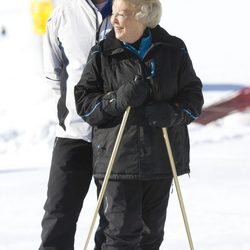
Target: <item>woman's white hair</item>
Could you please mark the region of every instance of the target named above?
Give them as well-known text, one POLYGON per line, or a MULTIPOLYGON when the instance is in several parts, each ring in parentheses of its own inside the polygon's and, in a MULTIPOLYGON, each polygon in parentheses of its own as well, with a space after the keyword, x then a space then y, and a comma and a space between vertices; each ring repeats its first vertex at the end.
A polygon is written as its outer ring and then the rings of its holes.
POLYGON ((136 12, 135 17, 137 20, 145 25, 150 28, 153 28, 159 24, 161 18, 162 12, 162 7, 161 5, 160 0, 123 0, 131 4, 136 8, 136 12))

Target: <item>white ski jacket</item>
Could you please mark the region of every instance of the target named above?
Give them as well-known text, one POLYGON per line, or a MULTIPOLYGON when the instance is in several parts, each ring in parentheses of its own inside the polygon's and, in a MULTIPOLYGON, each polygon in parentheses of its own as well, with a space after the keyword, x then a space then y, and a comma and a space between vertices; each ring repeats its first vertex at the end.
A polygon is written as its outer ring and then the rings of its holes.
MULTIPOLYGON (((74 87, 79 81, 87 60, 88 55, 91 48, 96 42, 96 35, 99 27, 102 22, 102 16, 91 0, 70 0, 56 7, 48 21, 46 33, 43 46, 44 56, 44 70, 47 81, 55 93, 58 103, 57 107, 58 117, 58 123, 56 131, 56 136, 65 138, 80 139, 90 142, 92 133, 91 126, 84 121, 76 112, 74 96, 74 87)), ((111 29, 111 25, 108 19, 106 19, 100 29, 102 36, 111 29)))

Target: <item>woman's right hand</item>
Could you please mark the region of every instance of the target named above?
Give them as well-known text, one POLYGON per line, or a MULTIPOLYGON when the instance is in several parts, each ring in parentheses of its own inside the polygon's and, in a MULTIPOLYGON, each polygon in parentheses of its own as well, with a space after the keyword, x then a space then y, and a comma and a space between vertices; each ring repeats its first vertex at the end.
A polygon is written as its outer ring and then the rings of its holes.
POLYGON ((129 106, 133 107, 137 107, 141 105, 146 101, 150 94, 150 83, 148 79, 143 79, 143 77, 141 76, 136 76, 134 80, 125 84, 124 84, 117 90, 116 94, 117 102, 117 106, 121 107, 126 109, 129 106))

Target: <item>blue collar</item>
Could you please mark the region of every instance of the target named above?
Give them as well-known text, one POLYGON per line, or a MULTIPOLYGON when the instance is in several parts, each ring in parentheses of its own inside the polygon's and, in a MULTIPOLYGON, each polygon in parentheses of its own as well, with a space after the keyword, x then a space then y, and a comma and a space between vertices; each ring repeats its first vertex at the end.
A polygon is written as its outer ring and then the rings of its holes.
POLYGON ((146 37, 142 37, 140 43, 138 51, 133 45, 132 45, 126 42, 124 42, 124 46, 139 57, 141 59, 143 59, 144 56, 150 47, 152 43, 152 38, 151 31, 149 31, 147 36, 146 37))

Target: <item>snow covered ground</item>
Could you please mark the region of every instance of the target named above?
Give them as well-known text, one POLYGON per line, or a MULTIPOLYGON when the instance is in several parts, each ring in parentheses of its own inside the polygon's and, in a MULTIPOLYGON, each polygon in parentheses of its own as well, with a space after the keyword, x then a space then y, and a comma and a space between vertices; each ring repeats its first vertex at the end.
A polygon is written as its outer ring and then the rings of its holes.
MULTIPOLYGON (((55 105, 45 82, 42 77, 40 47, 41 39, 33 34, 28 0, 1 1, 0 12, 0 26, 5 25, 7 29, 7 37, 0 36, 0 82, 1 86, 0 97, 0 250, 36 250, 40 243, 41 221, 46 192, 52 146, 54 136, 55 112, 55 105)), ((196 250, 250 250, 250 204, 249 200, 250 186, 250 109, 243 113, 236 113, 203 127, 197 124, 190 125, 191 149, 191 176, 183 176, 179 178, 194 244, 196 250)), ((249 4, 247 0, 232 1, 228 0, 214 1, 182 0, 168 1, 162 0, 164 8, 162 24, 169 32, 182 38, 186 42, 197 73, 204 82, 214 86, 213 90, 204 88, 205 106, 231 94, 234 90, 230 86, 224 90, 216 89, 217 84, 225 83, 250 86, 250 75, 249 70, 250 60, 248 48, 250 43, 249 26, 249 4)), ((165 232, 165 238, 161 250, 187 250, 189 247, 175 189, 171 193, 165 232)), ((76 249, 82 249, 96 203, 95 187, 92 185, 85 201, 76 236, 76 249)), ((90 249, 94 246, 91 240, 90 249)))

